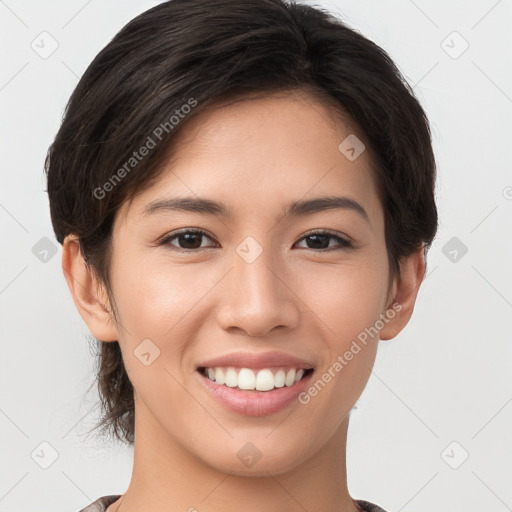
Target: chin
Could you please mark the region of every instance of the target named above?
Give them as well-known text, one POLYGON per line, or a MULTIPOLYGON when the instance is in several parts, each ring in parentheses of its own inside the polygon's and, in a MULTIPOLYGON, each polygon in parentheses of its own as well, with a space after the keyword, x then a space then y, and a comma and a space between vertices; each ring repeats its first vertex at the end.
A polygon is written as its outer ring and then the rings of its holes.
POLYGON ((263 477, 268 477, 269 473, 275 475, 286 473, 294 469, 300 462, 299 455, 300 457, 304 445, 295 446, 291 445, 287 446, 286 450, 280 450, 267 440, 260 443, 249 441, 241 444, 239 440, 233 439, 232 446, 228 446, 222 449, 221 453, 204 453, 200 454, 202 461, 214 470, 224 473, 238 476, 263 477))

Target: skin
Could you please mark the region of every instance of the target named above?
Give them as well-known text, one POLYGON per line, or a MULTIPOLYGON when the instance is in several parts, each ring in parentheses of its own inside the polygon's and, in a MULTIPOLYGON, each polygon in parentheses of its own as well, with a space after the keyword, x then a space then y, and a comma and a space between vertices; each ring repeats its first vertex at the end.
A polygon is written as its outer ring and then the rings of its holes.
POLYGON ((106 293, 85 265, 75 236, 68 236, 63 247, 63 270, 77 308, 92 334, 104 342, 119 340, 125 365, 135 390, 136 427, 132 481, 123 497, 108 508, 109 512, 166 511, 232 512, 240 510, 273 512, 315 510, 352 512, 360 510, 348 492, 346 472, 346 441, 350 411, 367 384, 374 363, 379 339, 394 338, 408 323, 425 270, 422 249, 403 259, 401 277, 390 280, 384 233, 384 218, 371 170, 372 161, 369 149, 350 162, 337 147, 354 129, 333 119, 325 103, 299 92, 247 100, 205 112, 190 120, 158 183, 122 206, 114 223, 111 277, 119 323, 114 322, 106 293), (310 361, 315 368, 313 382, 337 360, 364 329, 373 325, 396 302, 402 308, 306 406, 297 402, 275 414, 253 418, 231 412, 215 402, 203 388, 195 371, 196 365, 209 358, 235 350, 259 351, 278 349, 310 361), (155 199, 194 195, 224 202, 233 212, 232 218, 196 213, 164 211, 144 217, 142 208, 155 199), (327 195, 345 195, 363 205, 370 221, 349 209, 327 210, 302 217, 283 217, 284 203, 327 195), (155 242, 176 230, 191 227, 207 230, 213 237, 199 237, 196 246, 211 247, 183 253, 171 250, 190 247, 178 238, 161 247, 155 242), (304 235, 320 227, 352 240, 355 248, 342 248, 333 237, 316 246, 304 235), (147 367, 134 355, 135 348, 147 337, 161 350, 160 356, 147 367), (250 265, 235 250, 248 235, 254 238, 264 250, 250 265), (236 455, 250 441, 263 455, 257 463, 247 468, 236 455))

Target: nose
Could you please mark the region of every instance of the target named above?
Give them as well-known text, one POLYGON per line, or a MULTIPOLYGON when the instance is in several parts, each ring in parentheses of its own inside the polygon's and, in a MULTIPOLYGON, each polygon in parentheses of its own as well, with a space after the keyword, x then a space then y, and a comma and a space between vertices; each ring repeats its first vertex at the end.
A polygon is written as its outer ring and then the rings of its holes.
POLYGON ((263 250, 259 256, 253 261, 244 259, 237 252, 232 259, 232 268, 226 277, 221 293, 221 304, 217 311, 217 320, 222 328, 228 331, 241 330, 248 336, 255 337, 267 336, 269 332, 276 328, 289 329, 296 327, 300 319, 299 298, 294 291, 293 281, 291 273, 284 264, 277 265, 276 258, 273 258, 270 250, 263 250))

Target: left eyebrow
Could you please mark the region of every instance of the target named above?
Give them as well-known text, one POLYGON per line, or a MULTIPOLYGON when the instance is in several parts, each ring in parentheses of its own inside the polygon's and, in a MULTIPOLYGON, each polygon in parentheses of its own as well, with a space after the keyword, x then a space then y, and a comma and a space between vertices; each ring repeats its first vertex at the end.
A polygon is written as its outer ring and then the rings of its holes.
MULTIPOLYGON (((142 211, 142 215, 148 215, 160 211, 182 211, 212 215, 219 215, 223 217, 232 217, 232 211, 223 203, 204 198, 194 197, 182 197, 180 198, 168 198, 156 200, 146 205, 142 211)), ((292 202, 285 205, 285 216, 292 216, 296 217, 309 215, 327 210, 336 209, 340 209, 353 211, 357 213, 365 220, 370 223, 369 217, 362 205, 353 199, 345 196, 325 196, 306 200, 301 200, 292 202)))
POLYGON ((354 200, 345 196, 325 196, 308 200, 298 201, 290 203, 286 206, 286 216, 301 216, 313 214, 321 211, 333 209, 342 209, 354 211, 370 223, 369 217, 366 211, 361 204, 354 200))

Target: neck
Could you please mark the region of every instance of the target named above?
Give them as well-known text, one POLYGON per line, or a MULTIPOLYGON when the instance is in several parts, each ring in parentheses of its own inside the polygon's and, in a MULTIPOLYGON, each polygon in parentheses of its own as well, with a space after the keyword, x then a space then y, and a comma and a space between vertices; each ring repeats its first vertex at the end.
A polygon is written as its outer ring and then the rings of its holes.
POLYGON ((260 476, 247 476, 220 471, 191 453, 181 444, 162 429, 149 414, 140 414, 138 410, 136 416, 133 471, 130 484, 121 501, 114 504, 114 510, 118 507, 120 512, 134 512, 141 509, 150 512, 198 511, 205 512, 237 512, 242 508, 246 510, 264 510, 268 512, 303 512, 307 510, 321 510, 327 512, 357 512, 361 510, 350 497, 347 486, 346 469, 346 442, 349 416, 342 421, 326 444, 318 449, 314 456, 281 473, 263 470, 260 476))

